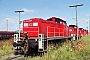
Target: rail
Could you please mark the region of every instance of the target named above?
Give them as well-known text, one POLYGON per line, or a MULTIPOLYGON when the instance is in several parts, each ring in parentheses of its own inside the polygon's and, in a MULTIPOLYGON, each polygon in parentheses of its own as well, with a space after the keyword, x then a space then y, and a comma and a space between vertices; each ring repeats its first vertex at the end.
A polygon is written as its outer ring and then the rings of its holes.
POLYGON ((22 60, 26 59, 22 56, 24 55, 13 55, 14 52, 10 52, 10 53, 1 54, 0 57, 1 57, 0 60, 21 60, 24 59, 22 60))

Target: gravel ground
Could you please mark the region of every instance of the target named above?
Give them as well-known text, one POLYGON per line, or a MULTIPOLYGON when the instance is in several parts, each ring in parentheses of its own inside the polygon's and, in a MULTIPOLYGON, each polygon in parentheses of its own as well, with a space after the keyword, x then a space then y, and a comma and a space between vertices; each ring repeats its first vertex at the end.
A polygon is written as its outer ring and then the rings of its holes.
POLYGON ((22 55, 10 55, 12 56, 5 57, 0 59, 1 60, 25 60, 25 57, 22 55))

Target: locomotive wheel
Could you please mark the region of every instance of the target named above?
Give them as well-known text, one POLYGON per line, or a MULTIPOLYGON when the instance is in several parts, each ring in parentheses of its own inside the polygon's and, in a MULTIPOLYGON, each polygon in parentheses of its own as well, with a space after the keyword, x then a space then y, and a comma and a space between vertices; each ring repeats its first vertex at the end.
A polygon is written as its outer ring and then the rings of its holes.
POLYGON ((13 46, 16 47, 17 45, 16 41, 15 43, 14 41, 13 46))
POLYGON ((15 50, 14 55, 18 55, 18 51, 16 51, 15 50))
POLYGON ((24 53, 24 51, 21 50, 20 53, 22 56, 24 53))
POLYGON ((40 57, 42 57, 44 54, 44 52, 39 52, 40 57))
POLYGON ((28 53, 26 53, 25 52, 24 57, 28 57, 28 53))

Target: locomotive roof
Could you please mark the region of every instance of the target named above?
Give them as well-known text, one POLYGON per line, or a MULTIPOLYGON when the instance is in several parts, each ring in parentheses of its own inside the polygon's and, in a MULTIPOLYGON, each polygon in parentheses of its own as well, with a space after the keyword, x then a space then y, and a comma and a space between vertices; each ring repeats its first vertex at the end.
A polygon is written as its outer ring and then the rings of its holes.
POLYGON ((84 28, 80 28, 78 29, 82 29, 84 28))
POLYGON ((76 27, 76 25, 69 25, 69 27, 76 27))
POLYGON ((66 21, 64 21, 64 20, 60 18, 53 17, 46 20, 52 20, 52 18, 55 18, 55 22, 57 20, 63 21, 62 22, 66 23, 66 21))
POLYGON ((75 25, 69 25, 69 27, 78 27, 75 25))

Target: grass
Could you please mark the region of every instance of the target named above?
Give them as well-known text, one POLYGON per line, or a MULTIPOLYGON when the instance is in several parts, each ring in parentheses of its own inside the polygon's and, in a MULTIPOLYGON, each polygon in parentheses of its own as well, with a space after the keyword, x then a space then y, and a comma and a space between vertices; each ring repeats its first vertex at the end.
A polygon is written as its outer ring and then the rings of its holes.
MULTIPOLYGON (((58 49, 53 48, 49 51, 47 52, 49 53, 45 53, 44 56, 40 57, 41 56, 31 57, 26 57, 26 60, 90 60, 90 36, 85 36, 80 39, 80 40, 76 41, 72 41, 72 43, 70 43, 62 44, 64 45, 57 48, 58 49), (81 47, 83 45, 84 47, 85 48, 81 49, 78 50, 74 48, 74 44, 78 42, 79 41, 81 40, 82 41, 84 41, 82 42, 86 44, 84 45, 82 43, 81 47)), ((77 46, 81 46, 79 44, 77 46)), ((77 48, 78 48, 79 47, 77 47, 77 48)))
POLYGON ((11 40, 1 40, 0 43, 0 58, 11 55, 13 53, 13 49, 12 42, 13 44, 13 39, 9 39, 11 40))
MULTIPOLYGON (((81 38, 80 40, 77 41, 73 41, 69 43, 66 43, 61 46, 59 46, 57 44, 58 48, 55 47, 49 47, 49 51, 48 51, 49 52, 44 54, 44 56, 41 57, 40 56, 31 57, 30 55, 29 57, 25 57, 25 60, 90 60, 90 36, 85 36, 81 38), (75 44, 81 40, 84 43, 84 45, 82 44, 81 46, 80 44, 77 44, 77 46, 75 47, 75 44), (83 46, 84 48, 83 49, 80 49, 80 47, 82 47, 83 46), (75 48, 79 48, 79 50, 75 48), (80 46, 80 47, 77 47, 80 46)), ((8 45, 8 43, 5 42, 4 44, 2 44, 3 42, 2 43, 0 42, 0 44, 1 44, 0 46, 1 46, 0 48, 0 55, 4 54, 4 53, 7 53, 7 52, 13 52, 13 49, 12 49, 13 47, 12 47, 12 44, 10 44, 8 45), (3 45, 3 47, 1 45, 3 45), (6 45, 4 46, 4 45, 6 45)), ((0 56, 1 58, 2 56, 0 56)))

